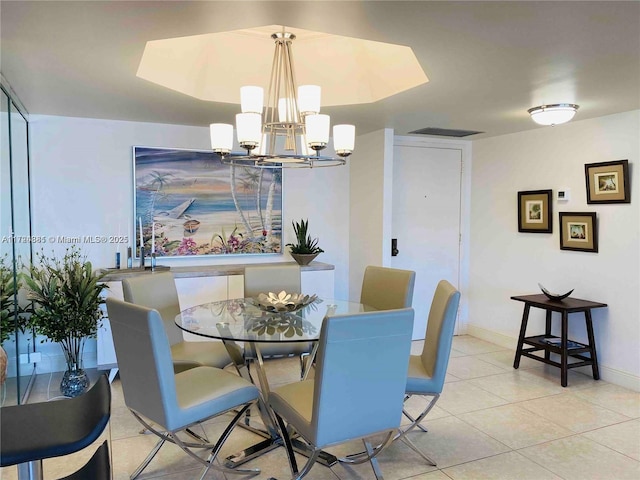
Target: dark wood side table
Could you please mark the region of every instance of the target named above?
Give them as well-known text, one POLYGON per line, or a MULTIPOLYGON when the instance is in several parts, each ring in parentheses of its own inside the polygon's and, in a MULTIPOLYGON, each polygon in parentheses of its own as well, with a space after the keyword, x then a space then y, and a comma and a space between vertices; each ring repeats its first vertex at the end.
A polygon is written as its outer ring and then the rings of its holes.
POLYGON ((550 299, 543 294, 533 294, 535 295, 511 296, 512 300, 524 302, 524 309, 516 353, 514 361, 514 368, 518 370, 521 356, 525 356, 561 368, 561 385, 566 388, 567 384, 568 369, 582 366, 591 365, 594 379, 599 380, 599 373, 594 335, 592 322, 591 309, 607 307, 607 304, 572 298, 566 298, 560 301, 550 299), (579 343, 568 339, 568 323, 569 313, 584 312, 588 339, 588 344, 579 343), (525 337, 530 307, 540 308, 546 310, 546 323, 544 335, 525 337), (551 333, 552 312, 561 312, 561 338, 554 337, 551 333), (560 354, 560 363, 550 359, 550 353, 560 354), (544 357, 533 355, 537 351, 544 351, 544 357), (581 361, 568 363, 569 356, 581 361), (524 349, 524 344, 532 346, 524 349), (589 353, 588 357, 583 354, 589 353))

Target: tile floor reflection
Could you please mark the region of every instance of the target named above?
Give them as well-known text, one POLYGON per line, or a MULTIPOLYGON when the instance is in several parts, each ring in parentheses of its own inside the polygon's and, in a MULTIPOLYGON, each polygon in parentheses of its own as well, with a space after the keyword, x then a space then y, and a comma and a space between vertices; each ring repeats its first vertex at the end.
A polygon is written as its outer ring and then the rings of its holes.
MULTIPOLYGON (((429 432, 410 434, 414 443, 439 464, 431 467, 402 443, 394 444, 378 458, 386 480, 476 480, 480 479, 529 480, 615 480, 640 478, 640 393, 629 390, 571 371, 567 389, 560 387, 559 369, 523 358, 519 371, 512 368, 514 351, 468 336, 454 337, 452 354, 444 391, 440 400, 424 422, 429 432)), ((113 407, 110 425, 111 445, 115 480, 125 480, 155 444, 155 436, 140 434, 140 425, 125 408, 120 383, 117 378, 112 385, 113 407)), ((166 444, 139 479, 179 480, 197 478, 201 469, 175 446, 166 444)), ((331 468, 316 465, 306 478, 310 480, 362 480, 375 478, 368 464, 349 466, 339 464, 331 468)), ((291 478, 286 455, 281 447, 250 462, 246 466, 263 470, 257 479, 277 478, 281 480, 291 478)), ((92 454, 92 447, 85 452, 44 462, 45 478, 58 478, 79 468, 92 454)), ((266 367, 271 386, 298 380, 298 359, 268 360, 266 367)), ((42 374, 37 380, 30 401, 42 401, 57 395, 61 372, 50 377, 42 374)), ((260 439, 254 434, 238 427, 223 447, 221 459, 260 439)), ((222 430, 224 418, 218 418, 204 424, 203 429, 211 437, 222 430)), ((210 480, 243 479, 248 477, 210 472, 205 478, 210 480)), ((343 454, 359 448, 361 444, 354 443, 331 448, 332 453, 343 454)), ((13 480, 17 478, 15 467, 0 469, 0 479, 13 480)), ((407 406, 410 411, 421 411, 422 400, 414 397, 407 406)), ((413 354, 421 352, 422 342, 413 342, 413 354)))

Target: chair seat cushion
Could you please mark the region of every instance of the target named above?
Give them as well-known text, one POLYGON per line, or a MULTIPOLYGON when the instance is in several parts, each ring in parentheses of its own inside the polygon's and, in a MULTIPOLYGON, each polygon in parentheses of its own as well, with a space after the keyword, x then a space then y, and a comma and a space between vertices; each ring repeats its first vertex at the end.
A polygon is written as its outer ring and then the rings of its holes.
POLYGON ((314 380, 306 380, 301 382, 297 382, 278 387, 271 391, 269 395, 269 402, 273 409, 290 422, 296 425, 297 432, 311 442, 315 441, 312 431, 312 413, 314 390, 314 380))
POLYGON ((434 378, 428 374, 423 365, 421 356, 417 355, 411 355, 409 361, 406 391, 407 394, 416 394, 441 393, 442 389, 438 387, 437 383, 434 378))
POLYGON ((226 348, 222 342, 190 342, 182 341, 171 346, 171 353, 174 363, 180 363, 193 364, 212 367, 223 368, 231 363, 231 359, 228 354, 226 348))
POLYGON ((254 400, 258 398, 259 392, 255 385, 233 373, 210 367, 197 367, 175 375, 176 393, 178 409, 168 411, 165 427, 170 431, 174 431, 254 400))

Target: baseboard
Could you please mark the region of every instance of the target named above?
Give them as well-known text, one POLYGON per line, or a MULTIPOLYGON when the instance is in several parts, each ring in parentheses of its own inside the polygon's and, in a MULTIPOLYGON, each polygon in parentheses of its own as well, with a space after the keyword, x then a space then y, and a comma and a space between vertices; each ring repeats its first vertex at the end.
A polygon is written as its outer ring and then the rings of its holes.
POLYGON ((466 334, 498 345, 502 347, 515 350, 517 345, 517 338, 509 336, 473 325, 466 325, 466 334))
MULTIPOLYGON (((599 364, 600 378, 605 381, 631 390, 640 392, 640 377, 633 374, 599 364)), ((466 334, 498 345, 507 348, 515 350, 517 345, 517 338, 506 335, 496 332, 474 325, 466 325, 466 334)), ((591 375, 591 367, 580 367, 575 370, 587 375, 591 375)))

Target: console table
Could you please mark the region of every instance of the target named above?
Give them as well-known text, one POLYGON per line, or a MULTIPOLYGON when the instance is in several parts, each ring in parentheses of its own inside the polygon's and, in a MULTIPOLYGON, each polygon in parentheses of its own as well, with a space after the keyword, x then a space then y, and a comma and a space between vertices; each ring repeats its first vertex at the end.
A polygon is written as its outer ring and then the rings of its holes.
POLYGON ((524 308, 516 353, 513 367, 518 370, 521 356, 525 356, 541 362, 561 368, 561 386, 567 387, 568 369, 584 366, 591 365, 594 380, 599 380, 599 374, 595 342, 592 322, 591 309, 607 307, 607 304, 572 298, 566 298, 562 300, 552 300, 543 294, 512 296, 512 300, 524 302, 524 308), (580 313, 584 314, 588 339, 588 344, 579 343, 568 339, 568 319, 570 313, 580 313), (546 310, 546 322, 544 335, 525 337, 530 307, 540 308, 546 310), (551 335, 552 312, 559 312, 561 316, 561 334, 560 338, 551 335), (551 352, 560 355, 560 362, 555 361, 550 358, 551 352), (537 351, 544 351, 544 357, 532 354, 537 351), (578 358, 577 362, 568 363, 569 357, 578 358), (524 348, 525 344, 532 347, 524 348), (590 356, 584 356, 586 352, 590 356))

